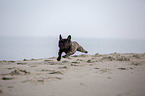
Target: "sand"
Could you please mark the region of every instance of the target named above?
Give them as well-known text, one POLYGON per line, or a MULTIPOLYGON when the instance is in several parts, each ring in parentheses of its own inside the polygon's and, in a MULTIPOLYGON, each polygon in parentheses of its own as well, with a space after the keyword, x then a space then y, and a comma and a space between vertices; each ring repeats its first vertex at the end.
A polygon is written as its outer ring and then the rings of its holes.
POLYGON ((68 58, 63 58, 59 63, 56 59, 56 57, 41 59, 36 59, 28 60, 24 59, 23 61, 0 61, 0 96, 145 96, 145 54, 135 54, 131 53, 125 54, 114 53, 112 54, 108 54, 102 55, 98 54, 92 55, 75 55, 68 58))

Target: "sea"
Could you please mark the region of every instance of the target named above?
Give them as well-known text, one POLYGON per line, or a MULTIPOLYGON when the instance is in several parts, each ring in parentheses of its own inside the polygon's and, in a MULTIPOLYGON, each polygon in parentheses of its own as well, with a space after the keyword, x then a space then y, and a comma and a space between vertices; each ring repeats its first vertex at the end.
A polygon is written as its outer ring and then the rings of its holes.
MULTIPOLYGON (((44 58, 57 57, 58 55, 58 49, 59 51, 58 44, 59 38, 51 37, 0 37, 0 61, 5 60, 20 60, 29 59, 27 60, 34 59, 39 59, 44 58)), ((116 52, 119 53, 145 53, 145 40, 140 40, 124 39, 126 40, 120 39, 108 39, 90 38, 72 38, 72 41, 76 41, 86 50, 87 50, 89 55, 93 55, 97 53, 100 54, 108 54, 116 52)), ((75 55, 85 54, 86 53, 76 52, 75 55)), ((63 54, 64 56, 64 53, 63 54)))

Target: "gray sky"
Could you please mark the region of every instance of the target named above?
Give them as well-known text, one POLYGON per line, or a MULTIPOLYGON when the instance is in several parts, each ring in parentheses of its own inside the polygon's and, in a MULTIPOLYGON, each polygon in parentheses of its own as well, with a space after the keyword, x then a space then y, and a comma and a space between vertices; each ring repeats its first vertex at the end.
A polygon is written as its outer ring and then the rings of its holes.
POLYGON ((135 39, 145 39, 145 0, 0 0, 0 36, 27 36, 46 37, 51 36, 55 37, 59 35, 60 33, 65 37, 70 34, 74 37, 80 37, 107 38, 120 38, 124 39, 128 38, 135 39))

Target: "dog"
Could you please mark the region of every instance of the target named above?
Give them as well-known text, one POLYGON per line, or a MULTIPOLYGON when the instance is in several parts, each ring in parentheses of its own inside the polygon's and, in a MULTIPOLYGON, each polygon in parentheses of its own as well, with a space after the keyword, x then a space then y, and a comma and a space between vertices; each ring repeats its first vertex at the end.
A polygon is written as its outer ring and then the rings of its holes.
POLYGON ((83 52, 84 53, 88 53, 88 51, 84 50, 82 46, 81 46, 76 42, 72 42, 71 39, 71 35, 68 36, 67 39, 63 39, 60 33, 59 38, 59 45, 58 43, 59 49, 58 56, 57 60, 60 61, 61 60, 61 56, 63 52, 64 52, 67 54, 62 57, 66 58, 70 56, 71 55, 72 55, 77 51, 83 52))

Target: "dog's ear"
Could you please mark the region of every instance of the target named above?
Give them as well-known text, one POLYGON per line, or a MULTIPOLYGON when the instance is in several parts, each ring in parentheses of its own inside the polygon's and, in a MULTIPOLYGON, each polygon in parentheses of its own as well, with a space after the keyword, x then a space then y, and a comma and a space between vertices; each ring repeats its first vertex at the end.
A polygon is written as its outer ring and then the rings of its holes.
POLYGON ((71 41, 71 35, 69 35, 67 39, 69 41, 71 41))
POLYGON ((62 39, 62 37, 60 33, 59 38, 61 41, 62 39))

